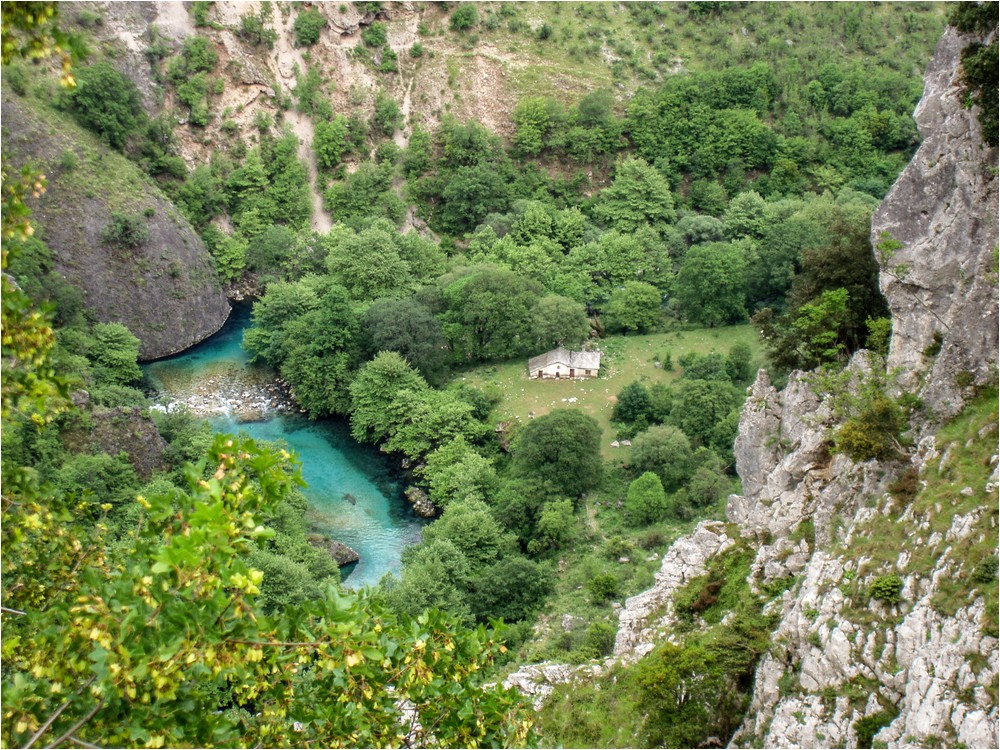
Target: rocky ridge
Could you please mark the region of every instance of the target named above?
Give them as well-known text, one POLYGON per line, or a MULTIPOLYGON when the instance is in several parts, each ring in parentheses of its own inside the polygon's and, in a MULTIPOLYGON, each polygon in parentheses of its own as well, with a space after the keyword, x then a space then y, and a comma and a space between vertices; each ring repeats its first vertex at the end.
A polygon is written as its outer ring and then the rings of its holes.
POLYGON ((958 412, 970 386, 996 381, 998 334, 996 247, 998 234, 997 150, 983 142, 976 109, 964 109, 958 67, 961 51, 973 38, 948 28, 940 42, 925 75, 925 93, 913 115, 924 141, 872 218, 872 243, 876 248, 888 238, 900 246, 882 253, 880 284, 892 312, 893 334, 887 367, 904 372, 902 386, 919 390, 922 398, 933 410, 931 425, 958 412))
MULTIPOLYGON (((750 710, 731 744, 794 747, 858 746, 858 720, 877 717, 875 740, 891 747, 962 744, 971 747, 994 747, 997 740, 997 706, 987 689, 998 677, 996 633, 985 633, 983 597, 946 615, 934 603, 945 581, 961 573, 964 562, 955 551, 964 538, 988 533, 996 515, 996 469, 984 487, 965 487, 955 494, 981 499, 981 507, 966 515, 955 513, 948 533, 930 532, 934 513, 909 507, 886 490, 909 469, 921 480, 934 470, 946 475, 931 429, 963 408, 975 386, 994 383, 997 354, 997 282, 986 265, 996 238, 996 178, 986 169, 997 156, 982 147, 975 114, 960 107, 956 75, 963 40, 951 30, 943 38, 928 69, 925 93, 915 116, 926 140, 873 219, 873 242, 882 242, 886 231, 904 247, 882 257, 881 283, 893 313, 893 338, 888 368, 902 368, 901 387, 918 388, 932 417, 919 425, 915 438, 923 437, 908 461, 856 463, 829 453, 829 434, 835 423, 829 405, 815 393, 808 374, 794 372, 780 394, 761 372, 744 407, 735 452, 745 494, 730 497, 726 516, 759 545, 749 584, 754 587, 791 575, 799 582, 769 606, 781 616, 772 636, 773 649, 759 663, 750 710), (854 542, 870 537, 879 516, 897 519, 909 541, 889 570, 852 551, 854 542), (858 593, 869 591, 879 573, 898 572, 902 586, 898 604, 868 600, 859 608, 858 593), (936 556, 929 570, 909 564, 924 544, 932 547, 936 556), (814 525, 814 540, 791 541, 792 531, 807 521, 814 525), (924 351, 937 331, 942 351, 929 367, 924 351), (927 175, 929 152, 935 153, 935 175, 927 175), (925 219, 914 224, 914 211, 925 219)), ((865 376, 868 355, 860 351, 849 367, 856 378, 865 376)), ((995 418, 979 435, 995 443, 995 418)))

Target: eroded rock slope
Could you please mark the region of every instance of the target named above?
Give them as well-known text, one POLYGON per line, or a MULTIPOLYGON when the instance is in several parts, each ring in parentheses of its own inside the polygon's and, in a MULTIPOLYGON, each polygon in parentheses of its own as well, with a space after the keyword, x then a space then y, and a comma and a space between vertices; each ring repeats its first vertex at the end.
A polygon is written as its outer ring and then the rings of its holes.
MULTIPOLYGON (((994 267, 997 230, 996 151, 984 147, 974 111, 962 109, 957 71, 961 47, 969 40, 946 32, 928 69, 924 96, 915 114, 925 142, 875 215, 872 242, 883 244, 881 285, 892 310, 894 329, 888 368, 899 373, 900 388, 920 394, 925 417, 912 430, 915 447, 895 461, 858 463, 828 450, 836 419, 808 373, 793 373, 785 390, 778 392, 761 372, 744 407, 735 452, 745 494, 729 498, 727 518, 758 546, 750 586, 758 588, 783 578, 796 583, 768 606, 780 615, 770 650, 758 666, 752 703, 733 746, 853 747, 872 738, 888 747, 952 746, 997 747, 997 637, 995 616, 976 588, 976 561, 997 551, 997 420, 992 408, 966 416, 964 422, 937 432, 938 425, 970 404, 978 387, 995 385, 997 354, 997 279, 994 267), (901 587, 897 595, 881 599, 873 595, 880 581, 901 587)), ((636 607, 656 594, 650 591, 628 602, 621 616, 620 647, 649 630, 652 623, 635 617, 636 607)), ((864 377, 869 363, 863 351, 850 364, 854 379, 864 377)), ((659 608, 658 630, 670 632, 670 611, 659 608)))

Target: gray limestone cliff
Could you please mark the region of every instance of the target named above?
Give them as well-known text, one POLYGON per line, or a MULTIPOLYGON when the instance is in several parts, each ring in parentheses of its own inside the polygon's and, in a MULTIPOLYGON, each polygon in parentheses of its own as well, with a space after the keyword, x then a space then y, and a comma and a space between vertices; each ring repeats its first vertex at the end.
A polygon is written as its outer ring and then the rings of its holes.
POLYGON ((111 151, 70 121, 35 111, 32 102, 5 93, 2 105, 4 149, 16 165, 31 162, 46 175, 48 186, 44 195, 30 203, 38 235, 53 250, 55 270, 83 293, 83 303, 99 322, 121 322, 141 340, 140 358, 148 361, 182 351, 219 330, 231 311, 209 254, 202 240, 151 180, 120 154, 111 151), (130 216, 145 225, 147 238, 136 248, 113 247, 102 237, 115 211, 130 216))
MULTIPOLYGON (((997 202, 996 151, 983 145, 975 112, 962 108, 957 77, 959 54, 967 40, 950 30, 943 37, 927 70, 924 95, 914 115, 925 141, 873 217, 873 245, 882 250, 880 283, 892 311, 893 335, 887 369, 897 374, 899 387, 922 397, 925 415, 912 433, 918 445, 897 461, 857 463, 829 453, 829 436, 836 423, 827 404, 814 393, 807 374, 794 373, 780 394, 761 373, 744 407, 735 452, 745 494, 729 498, 728 515, 744 535, 760 540, 751 586, 794 575, 796 584, 770 606, 781 614, 771 649, 758 666, 753 699, 743 726, 733 739, 734 746, 857 747, 862 726, 887 747, 940 746, 996 747, 997 743, 997 632, 974 580, 976 555, 995 554, 997 521, 996 414, 985 413, 971 435, 935 430, 969 403, 978 386, 995 385, 997 354, 997 202), (978 484, 957 468, 959 457, 979 452, 978 484), (880 600, 870 593, 881 579, 900 585, 899 595, 880 600), (815 539, 792 542, 789 533, 801 523, 811 523, 815 539), (934 494, 919 491, 933 483, 934 494)), ((868 365, 866 353, 858 353, 850 367, 860 377, 868 365)))
POLYGON ((925 75, 925 93, 913 114, 924 141, 872 218, 873 247, 890 238, 901 247, 882 255, 880 285, 892 312, 893 334, 888 367, 903 370, 905 387, 921 389, 919 393, 938 419, 955 415, 963 402, 963 390, 971 385, 996 382, 998 338, 997 289, 998 194, 997 150, 984 144, 975 110, 962 108, 958 66, 961 50, 971 39, 949 28, 940 42, 925 75))

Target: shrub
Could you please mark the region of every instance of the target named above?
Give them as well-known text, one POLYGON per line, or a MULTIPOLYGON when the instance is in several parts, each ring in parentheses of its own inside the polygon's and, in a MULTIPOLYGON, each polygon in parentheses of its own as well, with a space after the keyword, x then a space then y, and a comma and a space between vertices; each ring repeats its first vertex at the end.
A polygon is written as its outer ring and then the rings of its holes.
POLYGON ((891 458, 897 454, 899 447, 898 439, 903 425, 902 413, 898 405, 884 394, 876 394, 856 417, 848 419, 839 429, 835 438, 835 450, 846 455, 854 461, 859 462, 875 459, 885 460, 891 458))
POLYGON ((4 79, 4 83, 19 95, 23 96, 26 92, 28 80, 27 74, 25 68, 21 65, 12 63, 11 65, 5 67, 3 75, 4 79))
POLYGON ((197 1, 193 3, 192 12, 195 27, 206 27, 210 25, 208 18, 209 11, 212 4, 211 2, 197 1))
POLYGON ((587 587, 593 603, 599 604, 607 601, 618 595, 619 583, 617 577, 611 573, 602 573, 595 576, 588 582, 587 587))
POLYGON ((653 530, 645 533, 639 540, 639 544, 642 549, 649 551, 663 547, 666 543, 666 539, 662 533, 658 531, 653 530))
POLYGON ((990 583, 996 580, 998 575, 998 557, 994 555, 978 563, 972 573, 972 578, 974 582, 982 584, 990 583))
MULTIPOLYGON (((319 40, 321 31, 326 26, 326 20, 322 14, 317 10, 314 9, 298 13, 294 22, 293 27, 296 38, 296 42, 298 46, 310 46, 316 44, 319 40)), ((364 31, 362 35, 364 38, 364 31)))
POLYGON ((419 42, 415 42, 410 48, 409 53, 412 58, 419 58, 423 56, 425 49, 423 44, 419 42))
POLYGON ((381 47, 387 44, 387 26, 383 23, 375 22, 361 32, 361 37, 364 44, 370 47, 375 48, 381 47))
POLYGON ((603 551, 604 555, 613 560, 617 560, 623 557, 626 557, 632 554, 633 550, 632 546, 628 539, 617 535, 611 537, 604 546, 603 551))
POLYGON ((475 26, 478 21, 478 14, 475 5, 471 4, 463 4, 453 12, 450 18, 449 26, 452 31, 463 32, 475 26))
POLYGON ((385 73, 393 73, 398 71, 398 57, 394 51, 387 47, 382 50, 382 57, 381 62, 379 65, 379 71, 385 73))
POLYGON ((898 715, 898 709, 893 708, 890 710, 883 710, 864 717, 856 721, 853 726, 857 737, 857 748, 873 748, 873 743, 874 735, 884 727, 889 725, 898 715))
POLYGON ((61 153, 59 164, 62 169, 68 172, 75 170, 79 164, 79 160, 75 152, 70 149, 66 149, 61 153))
POLYGON ((218 55, 211 40, 202 36, 192 36, 185 39, 182 54, 188 74, 212 71, 218 62, 218 55))
POLYGON ((903 586, 903 581, 898 575, 893 574, 877 577, 872 584, 869 590, 869 594, 871 598, 890 604, 894 604, 902 601, 901 593, 903 586))
POLYGON ((242 38, 255 45, 263 45, 271 50, 277 38, 277 32, 268 25, 267 18, 269 14, 262 10, 257 14, 247 13, 241 16, 239 28, 237 33, 242 38))
POLYGON ((254 124, 261 133, 263 133, 270 129, 273 123, 273 119, 269 113, 263 110, 258 110, 254 116, 254 124))
POLYGON ((100 62, 92 66, 80 69, 77 75, 77 87, 68 95, 80 123, 98 135, 115 149, 123 149, 130 135, 142 125, 145 119, 138 90, 132 82, 106 62, 100 62))
POLYGON ((681 615, 686 617, 703 612, 718 602, 718 595, 725 583, 725 579, 703 576, 693 581, 686 589, 679 592, 675 599, 675 609, 681 615))
POLYGON ((77 22, 85 28, 91 29, 103 25, 103 19, 101 15, 92 11, 86 10, 82 10, 77 17, 77 22))
POLYGON ((104 244, 124 249, 140 247, 148 239, 148 228, 141 217, 120 212, 113 212, 110 221, 102 232, 101 239, 104 244))
POLYGON ((923 351, 923 357, 932 358, 936 356, 940 353, 943 343, 943 334, 939 331, 934 331, 932 335, 932 342, 923 351))
POLYGON ((593 650, 601 657, 610 655, 613 651, 617 632, 617 628, 609 622, 599 621, 591 624, 586 631, 585 646, 593 650))
POLYGON ((906 503, 911 502, 916 496, 919 490, 919 475, 918 470, 911 465, 902 475, 891 483, 888 487, 890 494, 894 497, 906 503))
POLYGON ((625 505, 625 516, 629 523, 636 526, 645 525, 663 519, 666 515, 669 507, 666 494, 660 479, 655 473, 647 471, 630 484, 625 505))

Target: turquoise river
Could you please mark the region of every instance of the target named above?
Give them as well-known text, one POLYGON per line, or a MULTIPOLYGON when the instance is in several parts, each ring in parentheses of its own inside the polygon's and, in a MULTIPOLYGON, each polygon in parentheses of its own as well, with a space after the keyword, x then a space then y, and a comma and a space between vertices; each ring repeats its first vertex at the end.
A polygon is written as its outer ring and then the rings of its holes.
MULTIPOLYGON (((400 555, 405 546, 419 542, 423 522, 416 516, 402 494, 404 483, 388 457, 371 447, 360 445, 351 438, 347 423, 341 419, 312 421, 299 414, 269 410, 260 421, 238 421, 228 408, 207 419, 218 432, 244 432, 256 440, 283 441, 298 456, 307 488, 303 491, 309 500, 311 526, 318 532, 350 546, 360 554, 360 562, 341 569, 345 585, 356 588, 377 583, 384 573, 400 571, 400 555)), ((264 383, 273 379, 273 374, 248 364, 248 356, 242 347, 242 333, 249 323, 250 305, 236 305, 222 331, 179 355, 146 364, 144 369, 149 379, 161 394, 161 402, 205 388, 205 384, 264 383)))

